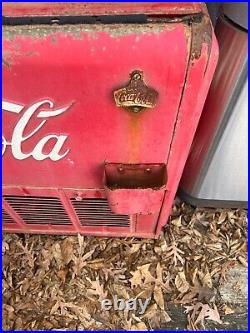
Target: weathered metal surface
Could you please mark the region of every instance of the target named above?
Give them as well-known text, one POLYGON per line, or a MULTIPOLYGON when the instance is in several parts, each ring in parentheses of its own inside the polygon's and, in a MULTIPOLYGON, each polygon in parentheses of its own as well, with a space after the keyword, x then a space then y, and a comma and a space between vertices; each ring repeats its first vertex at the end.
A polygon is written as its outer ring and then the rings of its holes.
MULTIPOLYGON (((218 45, 213 31, 211 28, 211 45, 208 45, 205 41, 201 44, 202 48, 199 58, 194 57, 190 59, 186 77, 186 82, 182 93, 182 97, 173 137, 167 163, 169 180, 168 183, 169 192, 166 192, 157 227, 156 233, 159 234, 162 226, 166 223, 166 218, 169 214, 182 173, 197 126, 205 101, 214 73, 217 64, 218 56, 218 45), (185 142, 186 149, 184 153, 183 146, 185 142)), ((197 49, 196 44, 192 43, 190 53, 195 54, 197 49)))
POLYGON ((67 38, 77 39, 82 40, 88 36, 89 34, 89 38, 97 39, 100 38, 99 33, 104 33, 108 34, 111 38, 119 38, 125 35, 134 34, 140 38, 140 36, 147 33, 156 34, 163 32, 165 30, 171 30, 176 27, 172 24, 159 23, 155 24, 151 23, 144 24, 108 24, 104 25, 94 24, 76 24, 54 25, 45 25, 41 24, 32 26, 33 25, 16 25, 18 26, 7 25, 3 26, 2 33, 3 38, 14 41, 17 36, 37 38, 44 39, 51 37, 51 44, 57 44, 57 35, 60 34, 60 36, 67 35, 67 38))
POLYGON ((7 3, 3 3, 3 10, 2 14, 5 16, 41 16, 64 15, 114 15, 139 14, 168 15, 172 15, 195 14, 204 11, 204 4, 200 2, 189 2, 151 3, 143 2, 145 3, 137 2, 120 3, 104 2, 80 2, 82 3, 74 2, 40 2, 23 3, 21 2, 11 2, 7 3))
MULTIPOLYGON (((166 222, 207 91, 216 63, 217 51, 213 36, 212 47, 209 58, 207 40, 202 41, 200 57, 191 59, 191 53, 198 49, 192 41, 192 22, 159 23, 135 25, 131 24, 52 26, 32 26, 4 27, 3 36, 3 175, 3 196, 23 196, 27 201, 31 197, 36 197, 37 205, 43 197, 58 198, 64 208, 65 215, 70 217, 71 225, 40 224, 27 224, 19 215, 19 220, 26 232, 63 233, 80 233, 101 235, 155 237, 166 222), (107 214, 107 208, 101 200, 108 198, 103 181, 104 166, 107 161, 124 165, 133 164, 167 164, 168 176, 167 183, 161 185, 163 200, 157 196, 158 209, 139 207, 139 203, 149 203, 151 199, 143 200, 134 197, 137 189, 123 187, 118 190, 129 190, 130 202, 134 199, 136 212, 153 213, 149 215, 132 214, 135 210, 131 210, 127 222, 127 217, 107 214), (117 108, 113 98, 113 92, 124 86, 124 80, 135 68, 144 73, 146 82, 159 94, 154 108, 138 114, 117 108), (84 221, 91 216, 97 217, 95 212, 97 203, 101 205, 104 215, 98 218, 106 223, 98 225, 87 225, 84 221), (117 225, 113 225, 113 220, 117 220, 117 225)), ((10 224, 3 224, 4 230, 20 231, 19 226, 10 224)), ((10 215, 15 216, 15 209, 20 208, 9 204, 6 199, 10 215)), ((152 186, 142 190, 152 194, 156 191, 152 186)), ((182 9, 183 14, 187 14, 185 5, 182 9)), ((123 192, 120 198, 126 199, 123 192)))
POLYGON ((212 34, 212 28, 210 20, 211 19, 207 16, 203 16, 201 22, 194 22, 192 25, 192 46, 191 59, 199 59, 201 55, 202 48, 204 44, 207 45, 208 53, 208 57, 210 53, 212 34))
POLYGON ((104 186, 109 205, 112 211, 117 214, 125 214, 129 215, 134 214, 138 214, 149 215, 158 212, 160 209, 166 188, 167 178, 166 164, 133 164, 105 163, 104 186))
MULTIPOLYGON (((81 38, 74 38, 74 34, 60 31, 45 34, 41 37, 22 35, 19 27, 14 38, 4 38, 3 45, 5 60, 10 63, 10 69, 3 66, 3 100, 22 106, 20 113, 3 110, 3 135, 8 143, 3 158, 4 184, 26 186, 80 188, 102 188, 103 164, 105 160, 124 163, 147 163, 164 162, 170 144, 184 80, 188 57, 187 41, 185 32, 191 28, 181 24, 169 24, 161 29, 157 25, 149 30, 145 26, 145 33, 132 32, 123 27, 123 34, 115 37, 104 31, 98 31, 92 34, 84 30, 80 32, 81 38), (159 92, 159 98, 156 107, 140 114, 133 114, 117 109, 112 97, 113 91, 121 86, 133 68, 140 68, 147 72, 147 82, 159 92), (31 177, 22 170, 31 170, 36 177, 31 177), (50 177, 42 177, 47 174, 47 170, 50 170, 50 177), (64 111, 54 116, 56 110, 64 111), (174 48, 165 47, 172 43, 174 48), (35 130, 33 135, 26 137, 35 130), (141 55, 147 53, 147 58, 141 55), (22 82, 25 78, 25 88, 22 82), (121 54, 127 55, 121 58, 121 54), (9 87, 19 87, 14 89, 9 87)), ((39 28, 33 26, 34 36, 39 28)))
POLYGON ((138 70, 134 70, 130 75, 130 81, 127 86, 118 90, 114 91, 114 98, 117 106, 127 109, 132 112, 137 113, 141 111, 146 108, 152 108, 155 106, 157 97, 158 97, 158 93, 154 89, 149 87, 144 83, 143 76, 143 72, 138 70))

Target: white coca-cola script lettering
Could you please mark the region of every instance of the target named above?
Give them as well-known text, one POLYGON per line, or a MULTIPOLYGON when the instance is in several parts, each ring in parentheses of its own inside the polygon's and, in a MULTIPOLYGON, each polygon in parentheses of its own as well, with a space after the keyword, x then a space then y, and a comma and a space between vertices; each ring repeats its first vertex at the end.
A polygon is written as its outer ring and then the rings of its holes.
POLYGON ((53 161, 57 161, 68 155, 69 149, 63 150, 63 146, 68 136, 52 134, 46 136, 36 142, 32 151, 25 153, 22 150, 22 143, 35 135, 46 123, 50 117, 58 116, 68 110, 72 104, 68 105, 65 107, 53 109, 54 105, 52 101, 48 100, 42 100, 26 108, 24 106, 6 101, 2 101, 2 110, 13 113, 20 114, 24 109, 24 111, 21 117, 18 121, 13 130, 12 136, 10 141, 7 140, 3 134, 2 137, 2 157, 6 150, 7 146, 10 146, 14 159, 23 160, 29 157, 32 157, 36 160, 42 161, 47 158, 53 161), (33 129, 28 135, 24 135, 25 129, 31 118, 35 116, 35 111, 39 111, 36 116, 37 118, 41 118, 40 124, 33 129), (43 151, 45 144, 49 142, 52 138, 55 143, 49 153, 45 154, 43 151), (38 110, 43 107, 43 110, 38 110), (46 105, 48 110, 45 109, 46 105))

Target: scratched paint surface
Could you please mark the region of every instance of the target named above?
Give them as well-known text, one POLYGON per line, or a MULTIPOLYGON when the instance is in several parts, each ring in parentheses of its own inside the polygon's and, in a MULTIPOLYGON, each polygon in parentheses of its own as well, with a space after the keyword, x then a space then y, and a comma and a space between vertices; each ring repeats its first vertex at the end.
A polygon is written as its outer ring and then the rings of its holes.
MULTIPOLYGON (((166 162, 184 82, 189 55, 190 35, 189 28, 183 24, 168 24, 163 27, 155 25, 143 28, 122 30, 99 31, 86 31, 78 27, 76 32, 58 31, 49 31, 41 34, 34 26, 32 34, 22 33, 4 32, 3 49, 4 56, 3 69, 3 100, 23 105, 23 111, 19 114, 3 111, 3 134, 7 141, 11 142, 14 130, 21 118, 29 107, 42 100, 50 100, 54 109, 69 106, 65 112, 54 117, 45 118, 46 122, 28 139, 20 143, 20 148, 24 154, 29 155, 43 138, 50 135, 65 136, 66 139, 61 148, 61 154, 69 150, 65 156, 55 162, 49 158, 37 160, 31 156, 20 160, 13 156, 13 144, 7 146, 3 158, 3 184, 11 185, 39 187, 90 188, 103 188, 103 166, 105 161, 123 163, 161 163, 166 162), (116 106, 113 97, 113 91, 127 83, 131 72, 136 69, 143 70, 145 82, 160 94, 155 108, 137 114, 133 114, 116 106)), ((44 105, 32 114, 23 132, 23 137, 28 135, 41 124, 42 119, 37 116, 41 110, 48 109, 48 105, 44 105)), ((56 140, 49 140, 42 148, 41 154, 47 155, 52 150, 56 140)))

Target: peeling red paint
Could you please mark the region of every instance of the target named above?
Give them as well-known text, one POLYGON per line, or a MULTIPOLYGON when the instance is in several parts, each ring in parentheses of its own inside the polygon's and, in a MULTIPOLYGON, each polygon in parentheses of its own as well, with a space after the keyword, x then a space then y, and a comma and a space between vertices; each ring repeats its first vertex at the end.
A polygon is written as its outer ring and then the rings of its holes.
MULTIPOLYGON (((156 237, 166 223, 188 153, 217 60, 217 47, 211 25, 201 4, 189 3, 178 6, 166 3, 159 6, 140 4, 125 8, 133 13, 140 9, 157 14, 159 10, 168 14, 169 22, 139 24, 81 25, 3 26, 3 99, 11 104, 12 112, 3 110, 4 151, 3 156, 3 184, 4 206, 16 222, 12 224, 3 223, 3 230, 15 232, 22 231, 34 233, 77 233, 113 236, 129 236, 156 237), (137 113, 130 112, 116 105, 113 92, 123 86, 130 74, 135 69, 143 72, 146 85, 157 91, 158 96, 153 108, 137 113), (103 180, 105 164, 126 166, 165 165, 168 178, 160 183, 147 183, 151 177, 145 177, 139 185, 137 176, 133 173, 116 187, 103 180), (24 203, 22 197, 28 200, 31 196, 39 207, 41 198, 48 201, 48 212, 53 205, 58 208, 63 221, 70 222, 62 225, 36 223, 26 224, 27 212, 23 216, 13 203, 24 203), (193 11, 205 15, 200 21, 196 18, 187 22, 175 21, 171 14, 186 15, 193 11), (20 127, 27 111, 32 112, 26 127, 21 132, 15 129, 20 127), (94 226, 84 224, 86 213, 91 222, 97 214, 100 218, 94 226), (53 154, 55 143, 61 140, 60 150, 53 154), (32 110, 32 105, 45 100, 39 109, 32 110), (46 117, 48 111, 57 116, 46 117), (54 139, 44 143, 50 135, 54 139), (110 215, 110 209, 119 215, 110 215), (13 132, 16 142, 12 142, 13 132)), ((13 15, 27 14, 42 13, 64 10, 80 10, 68 4, 53 8, 45 4, 25 7, 17 5, 13 15)), ((92 14, 101 11, 99 7, 84 5, 85 10, 92 10, 92 14)), ((6 6, 3 13, 8 14, 11 7, 6 6)), ((101 13, 106 13, 113 6, 109 5, 101 13)), ((121 11, 120 5, 114 11, 121 11)))

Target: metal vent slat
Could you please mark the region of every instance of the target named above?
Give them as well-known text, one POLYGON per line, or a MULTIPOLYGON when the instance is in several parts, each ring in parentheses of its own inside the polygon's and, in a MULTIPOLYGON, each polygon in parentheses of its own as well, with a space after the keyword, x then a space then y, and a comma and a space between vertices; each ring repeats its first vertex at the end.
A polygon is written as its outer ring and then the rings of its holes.
POLYGON ((117 215, 112 212, 109 207, 107 199, 92 199, 90 198, 79 201, 74 198, 71 198, 71 202, 82 226, 95 226, 102 227, 100 226, 113 227, 130 227, 130 220, 129 216, 125 215, 117 215))
POLYGON ((41 197, 35 196, 37 197, 31 196, 5 196, 8 197, 9 201, 26 201, 27 199, 28 198, 31 203, 32 201, 36 202, 38 198, 40 202, 57 202, 58 200, 58 198, 54 197, 48 198, 50 197, 41 197))
POLYGON ((72 224, 59 198, 51 197, 47 197, 25 196, 4 196, 4 198, 8 203, 22 219, 25 223, 30 224, 60 225, 70 225, 72 224))
MULTIPOLYGON (((37 206, 47 204, 45 205, 52 206, 56 206, 61 207, 59 206, 61 205, 56 202, 46 202, 40 201, 42 202, 36 202, 33 200, 28 203, 32 206, 37 206)), ((13 205, 22 204, 20 203, 24 203, 27 201, 25 200, 19 200, 21 201, 17 200, 13 201, 14 200, 9 200, 9 203, 10 201, 13 205)))
POLYGON ((15 223, 15 222, 9 214, 3 209, 2 210, 2 222, 4 223, 11 224, 15 223))

